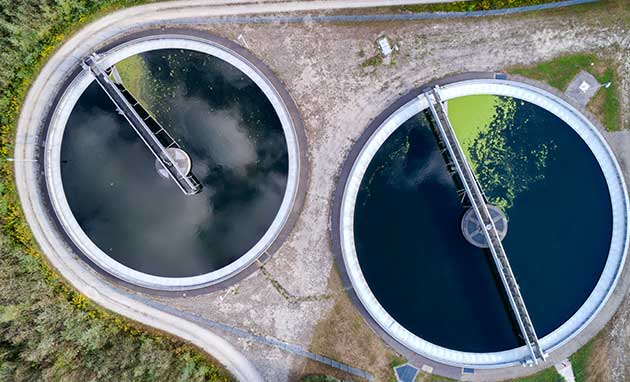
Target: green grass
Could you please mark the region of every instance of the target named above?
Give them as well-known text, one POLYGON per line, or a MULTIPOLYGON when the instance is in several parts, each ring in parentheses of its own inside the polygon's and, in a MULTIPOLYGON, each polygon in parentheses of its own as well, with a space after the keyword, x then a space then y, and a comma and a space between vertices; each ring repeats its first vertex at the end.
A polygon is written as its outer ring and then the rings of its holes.
POLYGON ((620 82, 616 71, 617 65, 613 58, 603 58, 591 52, 561 56, 529 67, 518 67, 508 68, 508 72, 544 82, 564 92, 569 83, 582 69, 595 76, 601 84, 611 82, 611 86, 607 88, 601 87, 588 105, 588 109, 595 114, 609 131, 617 131, 622 129, 621 119, 620 92, 619 86, 620 82))
POLYGON ((377 55, 372 56, 361 62, 360 66, 363 67, 374 67, 379 65, 383 63, 383 59, 380 53, 375 54, 377 55))
POLYGON ((564 382, 564 378, 558 374, 554 367, 549 368, 541 371, 533 375, 526 377, 511 380, 508 382, 564 382))
POLYGON ((581 348, 569 358, 571 362, 575 377, 577 382, 585 382, 587 379, 589 374, 588 363, 589 359, 592 355, 594 347, 594 339, 589 342, 581 348))
POLYGON ((403 358, 398 356, 392 356, 390 362, 390 367, 393 368, 404 364, 407 363, 406 359, 403 358))
POLYGON ((176 339, 132 322, 96 306, 68 285, 47 263, 35 242, 23 216, 15 188, 12 164, 4 159, 12 155, 16 124, 21 104, 32 81, 50 55, 65 39, 82 25, 112 10, 147 1, 134 0, 0 0, 0 123, 0 381, 110 381, 115 382, 182 381, 213 382, 234 380, 229 374, 201 351, 176 339))
POLYGON ((582 70, 588 70, 593 62, 597 61, 597 57, 592 54, 575 54, 573 55, 561 56, 549 61, 530 67, 514 68, 509 71, 512 73, 517 74, 534 79, 545 82, 558 89, 564 91, 571 80, 582 70))
POLYGON ((618 89, 619 80, 616 71, 612 68, 608 67, 602 75, 596 76, 600 83, 612 82, 610 88, 602 88, 600 89, 592 102, 594 102, 606 128, 611 131, 617 131, 622 128, 620 120, 620 112, 621 108, 620 103, 620 93, 618 89))
POLYGON ((387 378, 387 382, 396 382, 397 379, 393 370, 393 368, 404 364, 408 361, 407 360, 403 358, 396 355, 392 355, 389 364, 389 366, 387 378))
POLYGON ((455 381, 457 380, 445 377, 444 377, 433 374, 427 374, 423 372, 420 372, 415 380, 419 382, 421 381, 424 382, 448 382, 455 381))

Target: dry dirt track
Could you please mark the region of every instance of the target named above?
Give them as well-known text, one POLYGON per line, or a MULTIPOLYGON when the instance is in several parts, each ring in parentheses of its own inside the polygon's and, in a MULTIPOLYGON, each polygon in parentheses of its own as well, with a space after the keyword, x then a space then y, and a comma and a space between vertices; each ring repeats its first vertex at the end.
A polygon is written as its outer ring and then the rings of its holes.
MULTIPOLYGON (((491 71, 518 64, 527 64, 545 60, 560 54, 594 50, 614 56, 619 63, 624 97, 622 103, 625 125, 628 127, 630 84, 630 11, 621 9, 619 1, 609 9, 590 6, 516 16, 464 20, 346 24, 305 24, 205 25, 202 18, 216 15, 218 7, 194 7, 189 10, 167 9, 146 14, 136 13, 117 23, 109 16, 88 27, 57 52, 42 72, 44 77, 51 77, 53 67, 68 68, 74 62, 60 60, 69 57, 81 58, 89 47, 79 37, 105 41, 128 26, 155 18, 174 20, 182 17, 199 19, 198 27, 231 39, 242 33, 251 51, 268 64, 285 84, 298 105, 307 130, 311 168, 311 177, 303 213, 287 242, 267 265, 268 276, 258 272, 227 291, 196 297, 159 299, 170 305, 262 334, 272 336, 308 348, 315 325, 329 313, 338 290, 327 287, 332 264, 328 230, 330 202, 340 166, 351 144, 372 119, 399 95, 434 78, 463 71, 491 71), (401 49, 393 64, 362 68, 359 63, 375 53, 374 40, 383 33, 399 43, 401 49), (296 298, 287 298, 278 291, 278 284, 296 298)), ((278 350, 240 339, 227 337, 254 363, 268 381, 288 381, 303 361, 278 350)), ((627 299, 608 332, 610 381, 620 381, 630 377, 630 366, 626 360, 630 354, 630 322, 625 318, 630 311, 630 303, 627 299)), ((20 119, 20 128, 36 123, 47 104, 34 102, 53 93, 57 82, 37 80, 29 94, 20 119)), ((608 135, 621 158, 629 164, 630 144, 626 132, 608 135)), ((81 283, 103 282, 97 275, 85 268, 74 286, 83 291, 81 283)), ((74 260, 60 256, 55 265, 74 260)), ((273 13, 273 7, 264 12, 273 13)))

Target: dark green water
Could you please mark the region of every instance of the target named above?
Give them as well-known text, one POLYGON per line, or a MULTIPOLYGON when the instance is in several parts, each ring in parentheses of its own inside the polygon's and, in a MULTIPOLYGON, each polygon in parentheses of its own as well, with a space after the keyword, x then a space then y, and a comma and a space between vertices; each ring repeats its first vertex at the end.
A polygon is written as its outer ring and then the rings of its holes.
POLYGON ((95 244, 114 259, 134 269, 154 275, 177 277, 198 275, 218 269, 234 261, 250 249, 264 234, 275 217, 285 192, 288 168, 287 148, 281 124, 271 104, 258 87, 237 69, 213 57, 194 52, 169 50, 143 53, 145 100, 159 121, 192 157, 193 172, 203 184, 203 192, 194 196, 185 196, 172 180, 161 178, 154 169, 154 158, 123 117, 117 114, 113 104, 97 84, 93 83, 80 98, 68 122, 62 143, 62 178, 67 199, 78 223, 95 244))
MULTIPOLYGON (((489 253, 467 243, 460 232, 460 220, 465 210, 458 197, 454 179, 449 175, 426 116, 422 114, 406 122, 380 148, 365 174, 358 197, 355 219, 355 238, 359 260, 366 279, 379 302, 399 323, 418 336, 435 344, 462 351, 482 352, 506 350, 524 344, 520 338, 489 253)), ((506 210, 509 220, 508 234, 503 242, 536 330, 541 337, 558 327, 578 309, 593 289, 605 264, 612 232, 611 206, 605 179, 594 157, 586 145, 572 129, 552 114, 531 104, 519 102, 506 127, 499 130, 505 154, 502 162, 495 156, 478 164, 476 169, 482 186, 489 181, 488 198, 511 198, 511 206, 506 210), (510 182, 527 180, 527 184, 516 192, 510 187, 497 187, 503 182, 490 182, 488 174, 497 174, 510 182), (544 165, 540 165, 540 148, 544 148, 544 165)))

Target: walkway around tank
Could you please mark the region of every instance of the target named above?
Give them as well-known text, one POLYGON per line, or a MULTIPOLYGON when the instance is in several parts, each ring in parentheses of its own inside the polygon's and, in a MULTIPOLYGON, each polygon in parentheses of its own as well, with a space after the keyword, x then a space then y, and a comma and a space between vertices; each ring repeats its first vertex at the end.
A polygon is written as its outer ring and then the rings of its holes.
POLYGON ((122 83, 118 84, 114 83, 98 62, 99 56, 94 53, 84 60, 84 69, 90 71, 100 86, 116 106, 117 111, 122 114, 162 166, 167 171, 171 178, 186 195, 193 195, 199 193, 202 187, 200 183, 192 173, 185 173, 176 163, 173 157, 167 149, 172 148, 180 148, 176 141, 162 127, 126 89, 122 83))
POLYGON ((440 92, 440 87, 436 85, 432 90, 423 94, 427 101, 442 142, 446 147, 451 160, 464 187, 465 191, 478 219, 482 224, 482 231, 489 248, 523 338, 528 346, 532 357, 531 361, 536 365, 540 357, 544 362, 546 355, 541 346, 518 286, 507 257, 494 221, 490 214, 484 195, 476 179, 460 145, 446 113, 440 92))

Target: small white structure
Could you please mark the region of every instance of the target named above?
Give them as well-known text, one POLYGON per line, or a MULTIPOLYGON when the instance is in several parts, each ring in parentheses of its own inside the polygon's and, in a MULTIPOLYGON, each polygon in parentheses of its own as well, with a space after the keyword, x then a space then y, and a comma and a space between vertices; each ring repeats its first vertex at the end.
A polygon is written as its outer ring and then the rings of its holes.
POLYGON ((378 45, 381 53, 383 57, 385 57, 389 56, 392 52, 392 48, 388 39, 385 35, 377 40, 378 45))

